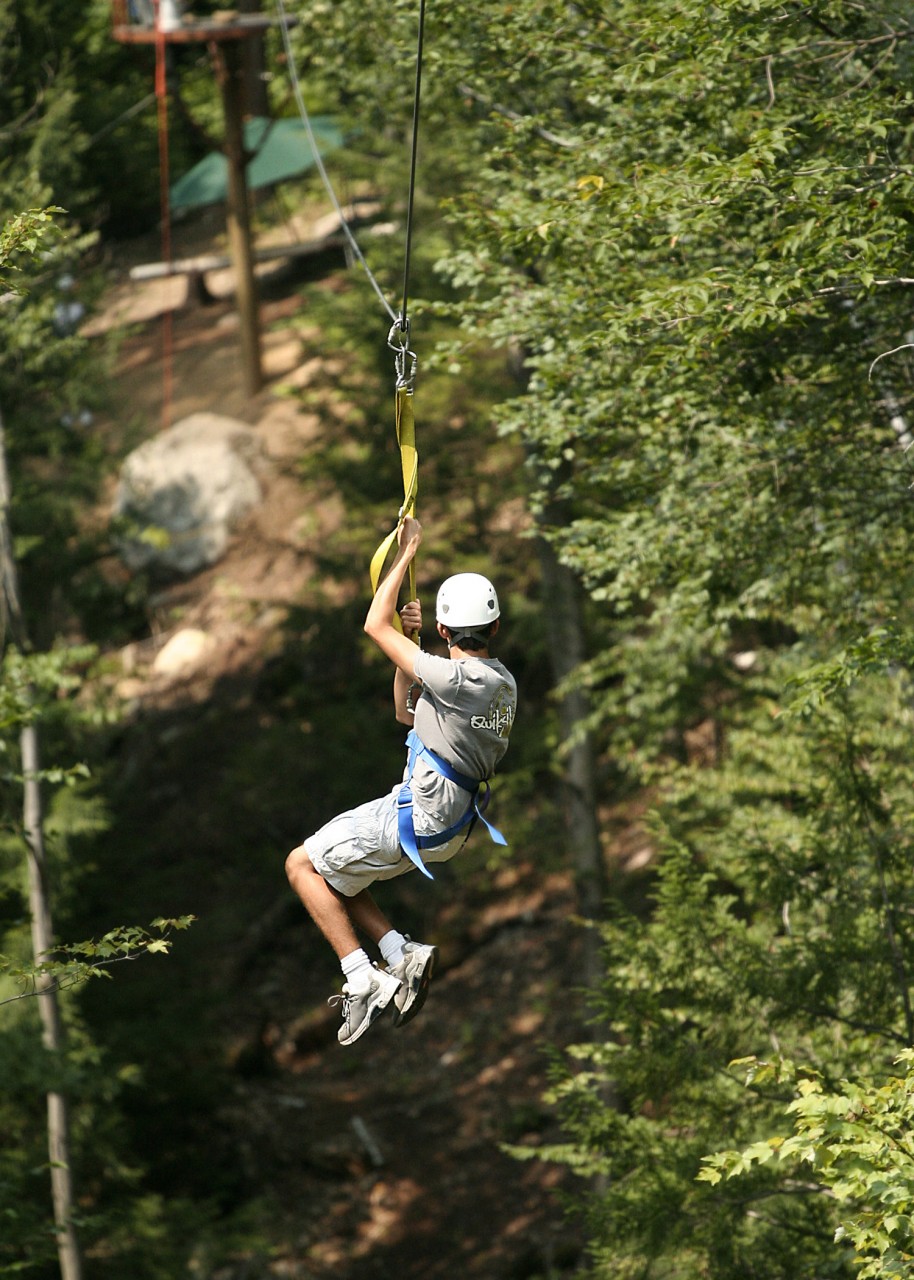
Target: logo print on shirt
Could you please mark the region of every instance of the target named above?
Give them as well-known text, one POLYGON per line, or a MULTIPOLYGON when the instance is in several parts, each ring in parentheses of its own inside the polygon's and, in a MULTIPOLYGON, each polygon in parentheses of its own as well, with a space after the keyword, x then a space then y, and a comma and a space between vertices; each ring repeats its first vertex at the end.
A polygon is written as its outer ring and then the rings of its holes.
POLYGON ((496 693, 485 716, 477 715, 471 717, 470 724, 473 729, 487 729, 493 731, 501 738, 507 737, 510 732, 514 717, 515 706, 511 691, 507 684, 502 684, 496 693))

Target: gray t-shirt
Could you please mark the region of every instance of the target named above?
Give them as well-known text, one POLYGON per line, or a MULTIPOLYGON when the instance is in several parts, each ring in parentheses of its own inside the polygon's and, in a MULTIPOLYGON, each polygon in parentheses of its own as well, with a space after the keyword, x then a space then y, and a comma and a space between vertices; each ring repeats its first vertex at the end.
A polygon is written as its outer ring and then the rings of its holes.
MULTIPOLYGON (((490 777, 507 750, 509 734, 514 720, 517 697, 515 678, 499 660, 477 658, 457 659, 445 658, 419 651, 414 664, 415 675, 424 688, 415 703, 414 729, 424 744, 462 773, 480 781, 490 777)), ((420 758, 413 773, 414 825, 419 835, 447 829, 464 813, 470 800, 466 791, 445 778, 420 758)))

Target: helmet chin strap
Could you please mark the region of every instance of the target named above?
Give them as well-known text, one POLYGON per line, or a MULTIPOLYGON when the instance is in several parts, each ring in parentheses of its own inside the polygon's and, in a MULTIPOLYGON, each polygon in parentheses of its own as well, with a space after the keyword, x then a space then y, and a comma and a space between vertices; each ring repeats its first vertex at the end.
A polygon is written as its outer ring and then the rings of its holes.
POLYGON ((457 634, 451 633, 447 638, 447 644, 449 650, 454 647, 466 647, 463 642, 469 640, 474 642, 473 647, 488 648, 488 636, 473 630, 465 630, 457 634))

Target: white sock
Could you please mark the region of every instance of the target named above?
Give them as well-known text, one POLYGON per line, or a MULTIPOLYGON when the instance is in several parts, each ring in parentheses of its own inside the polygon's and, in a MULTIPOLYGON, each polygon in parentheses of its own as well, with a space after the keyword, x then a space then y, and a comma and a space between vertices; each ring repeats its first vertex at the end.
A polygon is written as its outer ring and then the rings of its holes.
POLYGON ((370 986, 374 970, 369 957, 363 949, 359 948, 343 957, 340 962, 347 984, 351 992, 366 991, 370 986))
POLYGON ((405 936, 392 929, 380 939, 378 944, 382 955, 388 967, 398 964, 404 957, 404 945, 406 941, 405 936))

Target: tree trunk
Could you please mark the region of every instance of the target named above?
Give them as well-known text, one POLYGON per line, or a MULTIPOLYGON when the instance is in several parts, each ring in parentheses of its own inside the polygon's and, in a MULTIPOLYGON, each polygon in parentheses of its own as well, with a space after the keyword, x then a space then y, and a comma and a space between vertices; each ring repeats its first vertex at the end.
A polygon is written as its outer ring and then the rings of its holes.
MULTIPOLYGON (((585 920, 596 922, 601 918, 606 890, 606 876, 596 809, 596 789, 593 745, 590 735, 578 729, 588 711, 586 696, 581 691, 569 691, 562 696, 558 704, 561 742, 568 745, 562 777, 562 801, 579 913, 585 920)), ((559 562, 550 544, 542 537, 539 541, 544 600, 548 602, 546 622, 555 684, 559 685, 586 657, 580 584, 572 573, 559 562)), ((585 946, 585 984, 590 987, 597 983, 602 973, 600 937, 596 930, 588 930, 585 946)), ((556 518, 557 512, 545 511, 542 522, 549 525, 556 518)))
MULTIPOLYGON (((35 964, 39 964, 54 946, 43 826, 38 727, 33 723, 23 727, 20 737, 22 771, 24 779, 23 827, 27 847, 32 946, 35 964)), ((55 1232, 62 1280, 81 1280, 82 1270, 77 1238, 73 1222, 74 1195, 69 1150, 68 1104, 65 1095, 53 1087, 47 1094, 47 1122, 55 1232)), ((19 599, 17 571, 13 554, 9 520, 10 492, 2 417, 0 413, 0 578, 4 628, 18 648, 27 650, 27 636, 19 599)), ((44 1047, 59 1061, 64 1054, 64 1037, 57 995, 50 979, 37 979, 38 1000, 44 1047)))
MULTIPOLYGON (((35 724, 24 726, 20 737, 24 786, 24 832, 29 851, 28 862, 32 944, 36 964, 52 950, 53 939, 49 891, 43 829, 38 732, 35 724)), ((69 1155, 69 1125, 67 1099, 61 1092, 52 1088, 47 1094, 48 1141, 55 1227, 62 1280, 80 1280, 81 1266, 77 1238, 72 1221, 74 1194, 69 1155)), ((63 1055, 64 1037, 56 991, 46 978, 38 978, 38 1000, 44 1047, 59 1059, 63 1055)))
MULTIPOLYGON (((569 743, 561 783, 561 796, 579 914, 589 923, 600 920, 608 884, 597 817, 594 754, 591 734, 577 730, 588 710, 586 696, 580 691, 565 692, 558 704, 561 743, 569 743)), ((575 576, 558 559, 544 535, 538 541, 544 601, 548 602, 546 620, 554 684, 559 685, 587 658, 581 588, 575 576)), ((588 929, 584 949, 584 985, 595 988, 603 974, 601 938, 595 929, 588 929)), ((567 522, 564 505, 552 497, 536 519, 541 529, 560 527, 567 522)), ((509 366, 519 385, 525 389, 528 382, 523 350, 515 345, 509 352, 509 366)), ((562 478, 552 477, 551 492, 562 478)))

